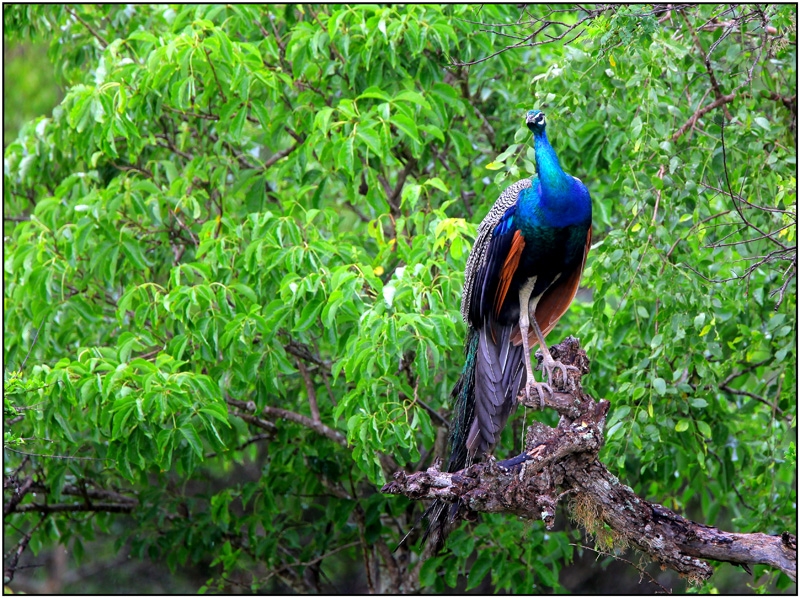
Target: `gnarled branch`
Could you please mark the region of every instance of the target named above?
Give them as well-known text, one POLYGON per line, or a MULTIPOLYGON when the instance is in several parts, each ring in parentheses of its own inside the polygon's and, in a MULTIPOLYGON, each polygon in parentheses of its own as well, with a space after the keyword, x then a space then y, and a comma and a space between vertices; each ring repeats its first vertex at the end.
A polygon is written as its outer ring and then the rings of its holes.
POLYGON ((415 500, 436 498, 459 503, 458 517, 477 512, 506 512, 531 519, 542 519, 549 530, 554 526, 556 506, 561 497, 570 496, 570 509, 590 534, 604 533, 603 524, 607 525, 617 546, 632 546, 658 562, 696 581, 708 579, 714 571, 705 559, 741 564, 765 564, 779 569, 795 581, 797 560, 796 536, 785 532, 780 535, 732 533, 691 521, 660 505, 642 499, 610 473, 596 457, 603 443, 603 431, 610 402, 603 400, 597 402, 583 392, 580 379, 588 370, 588 359, 576 340, 571 337, 549 349, 554 357, 565 364, 577 366, 578 371, 569 370, 566 385, 558 375, 555 382, 562 387, 545 402, 562 416, 555 429, 536 422, 527 430, 525 453, 504 461, 488 460, 454 473, 441 472, 437 464, 427 470, 412 474, 399 471, 381 492, 404 495, 415 500))

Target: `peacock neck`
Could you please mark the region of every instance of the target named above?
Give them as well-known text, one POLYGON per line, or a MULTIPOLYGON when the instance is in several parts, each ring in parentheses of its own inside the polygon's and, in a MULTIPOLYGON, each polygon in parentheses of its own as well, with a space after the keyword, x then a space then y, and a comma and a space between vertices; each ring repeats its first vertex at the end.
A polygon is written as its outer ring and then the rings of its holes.
POLYGON ((523 235, 535 234, 532 228, 545 223, 555 226, 572 216, 572 209, 575 205, 575 179, 564 172, 558 162, 558 158, 545 133, 541 132, 534 132, 533 149, 536 156, 536 169, 538 185, 534 182, 535 188, 526 193, 521 193, 519 203, 520 227, 523 231, 523 235))
POLYGON ((550 199, 557 200, 558 196, 568 193, 572 183, 572 178, 563 171, 553 148, 550 144, 544 131, 534 134, 534 149, 536 161, 537 173, 541 183, 544 195, 550 199))

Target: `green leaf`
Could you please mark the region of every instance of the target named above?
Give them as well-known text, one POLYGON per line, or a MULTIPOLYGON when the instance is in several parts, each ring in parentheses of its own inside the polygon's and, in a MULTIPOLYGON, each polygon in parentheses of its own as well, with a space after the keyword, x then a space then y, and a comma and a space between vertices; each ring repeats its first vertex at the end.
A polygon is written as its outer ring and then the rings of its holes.
POLYGON ((323 134, 327 135, 329 128, 331 118, 334 111, 333 108, 327 107, 323 107, 317 111, 315 118, 314 125, 316 129, 320 130, 323 134))
POLYGON ((507 158, 515 154, 520 146, 517 144, 511 144, 506 150, 499 155, 495 159, 493 163, 505 162, 507 158))
POLYGON ((338 158, 339 166, 345 169, 345 172, 352 175, 354 172, 354 138, 351 136, 343 140, 340 147, 338 158))
POLYGON ((319 302, 311 300, 304 305, 297 324, 296 329, 300 331, 306 330, 315 324, 317 318, 323 306, 319 302))
POLYGON ((755 117, 754 120, 755 123, 767 131, 770 131, 771 127, 770 123, 766 118, 762 117, 755 117))
POLYGON ((483 580, 489 571, 492 563, 492 557, 490 552, 481 552, 470 570, 468 577, 468 583, 466 589, 468 591, 478 586, 483 580))
POLYGON ((123 240, 122 247, 123 252, 133 263, 138 269, 144 269, 150 265, 147 261, 140 245, 132 240, 123 240))
POLYGON ((404 90, 396 95, 393 99, 393 101, 406 101, 415 106, 421 106, 427 109, 430 109, 430 105, 421 94, 410 90, 404 90))
POLYGON ((425 181, 425 185, 429 185, 438 189, 444 193, 449 193, 449 190, 445 184, 439 177, 433 177, 425 181))
POLYGON ((212 417, 223 423, 230 428, 230 423, 228 417, 227 410, 224 405, 217 403, 212 403, 200 408, 199 411, 212 417))
POLYGON ((384 101, 390 101, 391 97, 387 94, 380 88, 376 86, 371 86, 362 92, 356 99, 371 98, 380 99, 384 101))
POLYGON ((178 428, 181 435, 185 438, 189 445, 201 461, 203 458, 203 452, 201 440, 195 428, 191 423, 187 423, 178 428))
POLYGON ((376 155, 381 156, 385 155, 384 149, 382 146, 380 138, 375 130, 364 127, 358 127, 356 131, 356 136, 366 144, 376 155))
POLYGON ((397 113, 392 118, 392 123, 410 138, 417 142, 421 142, 418 135, 418 131, 416 123, 410 118, 402 114, 397 113))
POLYGON ((438 577, 438 568, 444 558, 442 555, 437 557, 429 558, 422 565, 419 575, 420 584, 424 587, 432 586, 438 577))

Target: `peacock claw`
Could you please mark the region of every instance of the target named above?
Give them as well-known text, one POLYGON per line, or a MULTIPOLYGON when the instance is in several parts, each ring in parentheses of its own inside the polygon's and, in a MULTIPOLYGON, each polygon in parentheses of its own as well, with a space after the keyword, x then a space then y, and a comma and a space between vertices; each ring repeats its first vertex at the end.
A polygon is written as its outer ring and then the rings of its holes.
POLYGON ((553 394, 553 390, 549 384, 543 382, 539 383, 532 380, 525 384, 525 392, 527 401, 530 406, 532 406, 531 393, 531 389, 535 389, 539 397, 539 405, 542 410, 546 407, 545 396, 544 391, 547 391, 552 398, 553 394))
POLYGON ((567 371, 569 370, 580 371, 577 367, 565 364, 552 358, 548 352, 543 354, 541 351, 537 351, 536 355, 538 359, 541 355, 540 369, 547 376, 548 384, 553 385, 553 370, 558 369, 562 374, 562 379, 565 383, 569 380, 567 376, 567 371))

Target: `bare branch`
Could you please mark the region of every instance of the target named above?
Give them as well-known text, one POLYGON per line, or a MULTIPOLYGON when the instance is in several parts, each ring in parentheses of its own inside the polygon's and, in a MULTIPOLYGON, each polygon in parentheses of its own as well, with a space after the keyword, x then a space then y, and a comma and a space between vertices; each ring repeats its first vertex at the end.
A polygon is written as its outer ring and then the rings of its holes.
MULTIPOLYGON (((4 517, 10 513, 14 512, 19 504, 25 496, 31 489, 33 485, 33 479, 29 476, 22 484, 14 488, 14 492, 8 502, 4 504, 3 513, 4 517)), ((7 479, 4 479, 4 488, 6 487, 7 479)), ((10 485, 16 485, 16 482, 15 482, 10 485)))
POLYGON ((288 420, 313 430, 337 443, 343 447, 347 448, 348 444, 346 439, 343 434, 325 425, 300 414, 283 409, 267 406, 262 410, 264 414, 273 417, 288 420))
MULTIPOLYGON (((533 17, 527 22, 520 21, 513 23, 482 23, 460 19, 466 22, 499 29, 507 27, 520 27, 525 26, 533 31, 527 35, 516 35, 500 31, 493 31, 482 28, 481 31, 488 33, 520 40, 515 43, 508 45, 485 57, 467 62, 452 61, 451 67, 465 67, 475 65, 491 59, 507 51, 523 47, 534 47, 559 41, 575 33, 565 44, 571 44, 586 31, 580 27, 586 22, 593 19, 607 10, 609 6, 599 5, 595 10, 589 10, 579 7, 585 14, 575 24, 568 24, 561 21, 544 18, 537 18, 533 17), (546 32, 555 26, 565 28, 562 32, 554 35, 546 32), (544 39, 535 41, 538 34, 542 34, 544 39)), ((551 9, 547 17, 559 12, 574 12, 573 8, 567 9, 551 9)))
POLYGON ((97 461, 112 461, 114 459, 89 457, 81 457, 65 455, 51 455, 35 453, 26 452, 15 449, 8 446, 3 446, 4 450, 8 450, 23 455, 35 457, 55 459, 66 460, 74 460, 97 461))
MULTIPOLYGON (((714 72, 711 67, 710 58, 711 50, 706 54, 701 42, 684 11, 682 10, 679 12, 691 34, 695 45, 703 57, 704 64, 711 83, 713 93, 716 100, 720 100, 724 95, 717 80, 714 72)), ((723 109, 725 113, 725 117, 730 121, 733 117, 723 103, 723 109)))
POLYGON ((623 558, 618 555, 610 553, 580 544, 571 543, 570 545, 579 548, 589 550, 603 556, 610 557, 621 562, 626 563, 635 569, 640 572, 640 578, 647 577, 649 581, 658 587, 663 594, 670 594, 671 592, 657 581, 653 576, 642 567, 637 565, 631 561, 623 558))
POLYGON ((4 587, 12 581, 17 570, 19 559, 27 547, 35 530, 45 521, 46 517, 43 515, 40 519, 31 529, 26 532, 18 542, 16 546, 13 550, 13 554, 4 570, 4 587))
POLYGON ((339 552, 353 547, 358 545, 359 541, 353 541, 333 549, 320 556, 308 561, 303 562, 289 563, 285 564, 278 569, 272 571, 262 580, 260 580, 260 585, 264 585, 272 577, 292 567, 306 567, 314 565, 321 562, 332 555, 339 552))

